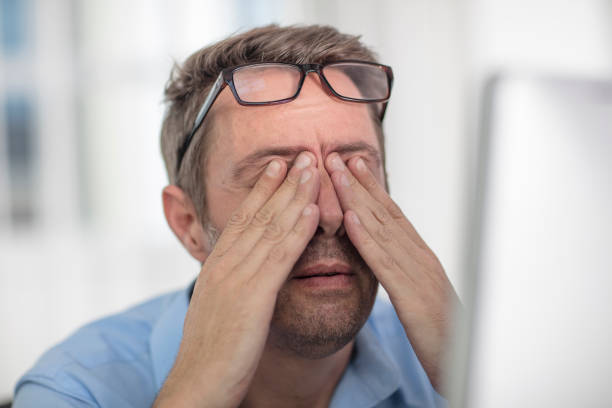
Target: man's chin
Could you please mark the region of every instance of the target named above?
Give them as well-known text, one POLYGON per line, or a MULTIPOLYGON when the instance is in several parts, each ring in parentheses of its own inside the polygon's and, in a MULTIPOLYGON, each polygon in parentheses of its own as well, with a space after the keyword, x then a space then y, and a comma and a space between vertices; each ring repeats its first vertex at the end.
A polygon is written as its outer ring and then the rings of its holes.
POLYGON ((276 314, 283 314, 284 318, 295 320, 307 321, 316 320, 322 322, 339 323, 346 317, 362 312, 364 300, 354 277, 335 278, 336 282, 325 282, 297 281, 289 282, 279 296, 277 303, 276 314))
POLYGON ((329 238, 316 236, 307 246, 291 272, 290 277, 279 291, 270 329, 270 341, 279 349, 303 358, 316 359, 328 356, 336 352, 353 340, 367 319, 372 309, 378 285, 377 280, 346 235, 329 238))
POLYGON ((353 340, 367 319, 371 311, 376 294, 377 284, 372 288, 362 288, 358 283, 358 278, 354 275, 321 282, 311 281, 301 282, 294 279, 288 282, 279 293, 270 333, 276 346, 304 358, 317 359, 331 355, 353 340))

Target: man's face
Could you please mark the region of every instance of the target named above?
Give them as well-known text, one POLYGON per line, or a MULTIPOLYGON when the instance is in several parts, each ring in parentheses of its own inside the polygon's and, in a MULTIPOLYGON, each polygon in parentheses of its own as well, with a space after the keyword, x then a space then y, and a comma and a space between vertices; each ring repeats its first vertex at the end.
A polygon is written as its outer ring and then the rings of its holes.
POLYGON ((270 340, 277 346, 308 358, 316 358, 331 354, 345 345, 354 337, 369 315, 376 295, 377 281, 348 238, 342 225, 343 213, 324 162, 328 154, 336 151, 345 161, 355 156, 362 157, 382 184, 383 172, 379 146, 373 122, 366 104, 344 102, 328 95, 321 85, 316 75, 308 75, 298 98, 287 104, 258 107, 241 106, 235 100, 228 88, 224 89, 213 106, 214 123, 205 174, 209 226, 221 232, 233 211, 239 207, 271 160, 277 158, 287 161, 289 168, 300 151, 309 151, 316 157, 321 181, 317 202, 320 212, 319 228, 293 269, 279 293, 270 331, 270 340), (325 269, 344 268, 353 273, 343 285, 313 285, 306 279, 293 278, 308 268, 325 269))

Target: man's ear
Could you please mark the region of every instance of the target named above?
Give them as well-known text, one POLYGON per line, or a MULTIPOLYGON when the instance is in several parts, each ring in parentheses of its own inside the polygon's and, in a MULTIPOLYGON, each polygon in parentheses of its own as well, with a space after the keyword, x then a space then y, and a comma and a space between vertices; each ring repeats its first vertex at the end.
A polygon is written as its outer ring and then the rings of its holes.
POLYGON ((168 185, 163 189, 162 196, 164 212, 168 224, 178 239, 193 257, 203 263, 210 251, 207 235, 205 233, 198 217, 194 206, 191 200, 185 192, 176 185, 168 185))

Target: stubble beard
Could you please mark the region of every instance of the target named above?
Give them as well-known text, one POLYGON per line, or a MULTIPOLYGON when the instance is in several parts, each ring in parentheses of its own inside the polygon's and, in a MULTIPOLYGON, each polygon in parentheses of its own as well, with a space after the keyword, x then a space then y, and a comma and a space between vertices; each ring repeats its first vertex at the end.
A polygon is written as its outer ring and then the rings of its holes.
MULTIPOLYGON (((340 236, 325 238, 315 235, 295 264, 288 280, 279 291, 270 327, 269 343, 279 350, 307 359, 318 359, 326 357, 336 352, 353 340, 366 321, 372 310, 378 289, 378 281, 345 233, 340 236), (349 292, 328 290, 320 293, 297 293, 289 280, 297 271, 320 260, 333 260, 348 264, 354 274, 354 285, 349 292)), ((220 235, 219 231, 210 223, 206 223, 205 229, 212 249, 220 235)))
POLYGON ((305 359, 317 359, 326 357, 336 352, 353 340, 366 321, 372 309, 376 297, 378 282, 372 272, 347 237, 345 234, 341 237, 327 238, 315 236, 296 263, 288 280, 279 292, 271 324, 269 341, 277 348, 305 359), (354 274, 352 278, 354 283, 349 290, 300 291, 291 281, 291 277, 300 269, 313 264, 320 260, 333 260, 348 264, 354 274))

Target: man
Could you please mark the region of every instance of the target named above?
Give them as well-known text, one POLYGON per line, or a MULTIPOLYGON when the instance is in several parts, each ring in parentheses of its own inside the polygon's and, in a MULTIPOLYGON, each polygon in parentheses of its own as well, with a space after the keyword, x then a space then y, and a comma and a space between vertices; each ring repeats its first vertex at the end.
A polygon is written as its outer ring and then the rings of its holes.
POLYGON ((15 406, 37 406, 41 403, 60 406, 271 407, 445 406, 445 400, 439 395, 442 359, 448 337, 449 315, 457 297, 438 260, 386 193, 382 122, 393 79, 390 68, 376 63, 373 54, 353 36, 344 35, 329 27, 285 27, 269 26, 242 33, 196 52, 172 75, 165 92, 169 104, 162 130, 162 149, 171 184, 163 190, 164 211, 169 225, 188 252, 203 264, 196 282, 188 290, 166 295, 115 316, 90 324, 46 354, 17 385, 15 406), (387 290, 392 304, 376 298, 378 282, 387 290))

